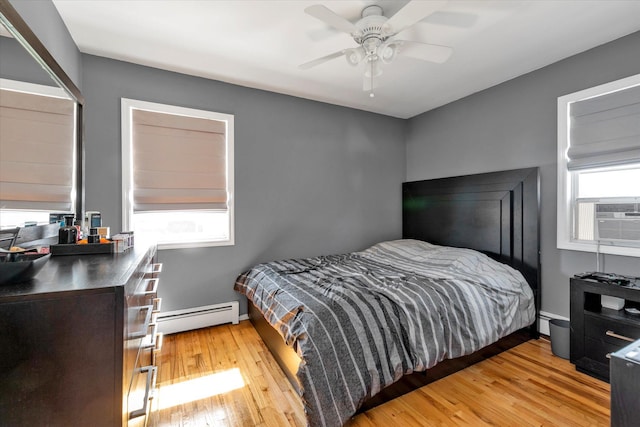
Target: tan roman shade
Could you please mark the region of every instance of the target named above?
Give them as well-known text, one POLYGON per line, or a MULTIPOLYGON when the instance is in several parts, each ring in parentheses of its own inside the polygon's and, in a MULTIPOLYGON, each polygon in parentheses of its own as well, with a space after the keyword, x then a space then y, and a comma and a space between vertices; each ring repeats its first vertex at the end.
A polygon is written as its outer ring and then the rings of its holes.
POLYGON ((191 117, 134 109, 132 113, 133 129, 133 187, 134 211, 180 210, 199 209, 227 209, 226 146, 226 122, 210 119, 191 117))
POLYGON ((571 126, 570 131, 570 146, 567 154, 569 158, 568 169, 570 170, 640 163, 640 85, 630 88, 583 100, 572 103, 570 109, 571 126))
POLYGON ((57 211, 72 211, 72 192, 74 177, 74 138, 75 104, 72 100, 0 89, 0 208, 5 209, 27 209, 57 211))

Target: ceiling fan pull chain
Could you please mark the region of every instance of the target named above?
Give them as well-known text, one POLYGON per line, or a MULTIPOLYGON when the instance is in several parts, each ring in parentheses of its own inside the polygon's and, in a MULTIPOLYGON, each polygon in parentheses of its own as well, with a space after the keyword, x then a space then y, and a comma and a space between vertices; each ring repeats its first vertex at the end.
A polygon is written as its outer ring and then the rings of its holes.
POLYGON ((374 89, 374 68, 373 61, 370 61, 371 67, 370 79, 371 85, 370 98, 374 98, 374 96, 375 96, 373 91, 374 89))

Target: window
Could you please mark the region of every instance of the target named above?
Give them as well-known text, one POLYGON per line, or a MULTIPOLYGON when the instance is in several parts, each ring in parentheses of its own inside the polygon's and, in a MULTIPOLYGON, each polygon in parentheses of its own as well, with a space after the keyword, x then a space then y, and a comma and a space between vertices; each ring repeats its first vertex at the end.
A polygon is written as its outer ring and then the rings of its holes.
POLYGON ((640 256, 640 146, 640 75, 630 77, 558 98, 558 199, 557 238, 557 248, 608 253, 631 256, 640 256))
POLYGON ((123 229, 134 231, 140 238, 150 238, 158 242, 159 248, 234 245, 233 212, 233 153, 234 119, 232 115, 134 100, 122 98, 123 223, 123 229))
POLYGON ((0 228, 23 226, 26 221, 49 223, 49 213, 57 212, 66 213, 75 212, 75 153, 76 105, 61 88, 0 79, 0 228))

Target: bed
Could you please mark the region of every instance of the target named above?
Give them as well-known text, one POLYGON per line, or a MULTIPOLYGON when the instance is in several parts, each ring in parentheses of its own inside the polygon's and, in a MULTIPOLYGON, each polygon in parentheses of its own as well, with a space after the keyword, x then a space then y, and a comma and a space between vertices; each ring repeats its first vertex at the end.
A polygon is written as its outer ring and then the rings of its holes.
POLYGON ((268 347, 302 398, 309 426, 340 426, 355 413, 407 392, 536 336, 539 305, 539 181, 537 167, 484 174, 403 183, 403 239, 379 243, 360 252, 279 261, 258 265, 239 276, 234 288, 249 298, 249 316, 268 347))

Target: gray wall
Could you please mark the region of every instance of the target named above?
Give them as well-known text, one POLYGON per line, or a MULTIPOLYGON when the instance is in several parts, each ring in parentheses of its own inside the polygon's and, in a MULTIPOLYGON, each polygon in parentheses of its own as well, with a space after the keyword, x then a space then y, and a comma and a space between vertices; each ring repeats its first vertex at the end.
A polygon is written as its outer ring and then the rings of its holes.
MULTIPOLYGON (((239 299, 232 288, 238 273, 259 262, 290 257, 300 257, 360 250, 380 240, 398 238, 401 234, 401 183, 405 175, 403 133, 406 121, 398 119, 155 69, 83 54, 83 76, 85 100, 86 209, 102 211, 103 222, 117 232, 121 226, 120 97, 235 114, 235 246, 161 251, 159 256, 164 265, 160 295, 163 299, 163 311, 200 306, 239 299)), ((247 310, 242 298, 241 314, 247 310)))
MULTIPOLYGON (((257 262, 293 256, 298 257, 360 249, 378 240, 400 237, 400 183, 404 180, 415 180, 533 166, 541 167, 542 199, 542 251, 543 311, 568 316, 569 275, 596 267, 594 254, 556 250, 556 98, 560 96, 640 72, 640 33, 633 34, 406 121, 80 54, 51 2, 10 0, 86 96, 87 208, 102 211, 106 222, 118 231, 121 219, 120 118, 120 96, 236 114, 236 246, 227 247, 161 251, 160 258, 166 265, 161 293, 165 300, 166 311, 237 299, 231 287, 237 273, 257 262)), ((640 275, 636 258, 606 256, 606 270, 640 275)))
POLYGON ((82 90, 82 84, 81 77, 82 73, 81 66, 81 54, 56 9, 53 3, 49 0, 8 0, 12 5, 70 78, 82 90))
MULTIPOLYGON (((605 45, 593 49, 410 119, 408 123, 406 142, 406 179, 410 181, 525 167, 539 166, 541 173, 541 212, 542 311, 569 317, 569 277, 576 272, 595 270, 595 254, 556 249, 556 185, 557 98, 563 95, 629 76, 640 72, 640 31, 605 45)), ((638 259, 607 255, 605 262, 605 270, 638 275, 640 271, 638 259)))

